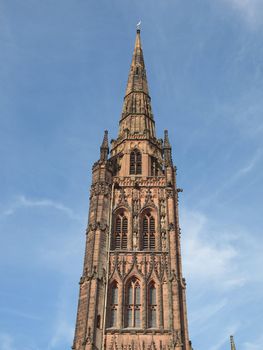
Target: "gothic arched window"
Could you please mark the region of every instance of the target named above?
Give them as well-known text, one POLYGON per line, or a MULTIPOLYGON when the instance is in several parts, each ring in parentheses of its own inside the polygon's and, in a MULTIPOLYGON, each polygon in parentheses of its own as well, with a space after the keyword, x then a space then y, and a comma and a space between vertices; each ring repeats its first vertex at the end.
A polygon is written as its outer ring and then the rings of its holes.
POLYGON ((159 167, 157 159, 155 157, 151 157, 151 176, 158 176, 158 173, 159 167))
POLYGON ((114 243, 113 245, 115 249, 127 249, 127 244, 128 224, 128 220, 123 211, 119 213, 118 213, 115 219, 115 224, 114 239, 114 243))
POLYGON ((134 279, 129 282, 127 289, 126 302, 126 327, 132 327, 139 328, 141 325, 141 293, 140 286, 139 282, 135 279, 134 279))
POLYGON ((154 250, 155 248, 155 220, 153 216, 152 216, 150 212, 148 212, 143 216, 142 223, 142 242, 143 250, 154 250))
POLYGON ((136 149, 132 151, 130 155, 130 174, 133 175, 140 175, 142 172, 142 159, 141 152, 138 150, 136 149))
POLYGON ((157 315, 156 317, 157 310, 157 306, 156 289, 154 283, 153 283, 149 286, 148 295, 148 327, 151 328, 156 328, 157 326, 157 315))
POLYGON ((111 287, 110 293, 110 302, 111 300, 110 307, 110 327, 116 327, 117 325, 117 319, 118 301, 118 286, 116 282, 114 282, 111 287))

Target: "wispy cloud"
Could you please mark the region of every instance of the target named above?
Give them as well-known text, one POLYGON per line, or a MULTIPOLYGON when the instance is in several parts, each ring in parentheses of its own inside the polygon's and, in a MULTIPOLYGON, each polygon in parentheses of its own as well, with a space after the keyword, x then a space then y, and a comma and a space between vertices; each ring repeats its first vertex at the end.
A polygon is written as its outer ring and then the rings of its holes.
POLYGON ((237 238, 235 232, 216 232, 204 214, 200 212, 195 211, 182 210, 182 220, 184 252, 184 268, 188 276, 193 280, 199 284, 209 281, 210 284, 222 289, 227 289, 243 285, 246 281, 246 277, 243 272, 239 270, 237 262, 239 257, 239 252, 235 244, 237 238))
POLYGON ((57 210, 62 212, 70 218, 76 220, 80 220, 80 218, 76 215, 72 209, 59 202, 49 199, 30 199, 23 195, 21 195, 16 197, 15 201, 9 206, 9 208, 2 212, 2 216, 8 216, 12 215, 18 210, 22 208, 53 208, 57 210))
POLYGON ((14 346, 14 341, 13 337, 8 334, 4 333, 0 333, 0 350, 15 350, 16 348, 14 346))
MULTIPOLYGON (((223 183, 217 185, 217 189, 213 191, 210 195, 205 198, 201 199, 201 203, 204 204, 209 204, 217 198, 221 193, 225 193, 227 189, 228 189, 235 185, 238 181, 242 181, 243 178, 248 175, 259 165, 263 155, 263 150, 262 148, 258 148, 249 160, 248 160, 238 169, 233 170, 232 172, 226 180, 225 178, 223 183)), ((243 189, 244 187, 245 186, 240 187, 243 189)))
POLYGON ((197 323, 200 325, 201 324, 205 324, 219 312, 227 305, 227 299, 225 298, 215 303, 211 303, 202 306, 202 312, 200 312, 200 309, 197 310, 191 314, 191 322, 192 324, 196 322, 197 323))
POLYGON ((257 21, 262 21, 263 19, 263 13, 262 15, 263 5, 262 0, 224 0, 222 1, 226 2, 242 15, 247 21, 249 24, 253 26, 259 22, 257 21))
POLYGON ((220 328, 218 331, 220 335, 219 340, 217 340, 213 346, 208 349, 211 350, 220 350, 225 348, 229 349, 230 348, 230 344, 229 338, 227 339, 226 340, 226 335, 228 335, 235 334, 239 327, 239 326, 238 322, 237 324, 233 324, 220 327, 220 328), (229 345, 227 347, 223 347, 224 343, 225 344, 228 343, 229 343, 229 345))
POLYGON ((73 342, 74 329, 73 325, 69 319, 69 315, 71 314, 71 311, 68 304, 68 300, 63 291, 59 297, 57 307, 57 314, 54 322, 53 329, 53 334, 48 345, 48 350, 57 349, 60 345, 65 345, 73 342))
POLYGON ((38 321, 42 319, 39 316, 32 314, 17 310, 9 308, 1 308, 0 310, 3 314, 3 312, 15 316, 27 319, 35 320, 38 321))
MULTIPOLYGON (((244 346, 244 350, 262 350, 263 336, 263 335, 261 336, 253 341, 254 342, 245 342, 243 346, 244 346)), ((262 328, 262 332, 263 334, 263 330, 262 328)))

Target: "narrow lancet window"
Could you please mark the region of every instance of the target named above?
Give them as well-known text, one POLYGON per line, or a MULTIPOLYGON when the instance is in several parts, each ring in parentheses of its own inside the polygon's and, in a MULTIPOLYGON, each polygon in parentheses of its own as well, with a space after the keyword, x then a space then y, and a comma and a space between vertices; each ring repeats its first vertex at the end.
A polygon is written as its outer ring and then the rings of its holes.
POLYGON ((154 284, 151 284, 149 288, 148 301, 148 327, 151 328, 156 328, 157 324, 157 319, 156 315, 157 309, 156 293, 156 289, 154 284))
POLYGON ((155 248, 155 220, 153 216, 152 216, 150 212, 149 212, 145 214, 142 221, 142 233, 143 237, 142 238, 142 242, 143 250, 154 250, 155 248))
POLYGON ((157 159, 153 157, 151 157, 151 176, 158 176, 158 169, 159 167, 157 159))
POLYGON ((142 171, 142 158, 141 153, 139 150, 135 149, 135 150, 131 152, 130 157, 130 174, 133 175, 141 175, 142 171))
POLYGON ((127 291, 126 302, 126 327, 133 328, 140 328, 141 326, 141 295, 140 286, 139 282, 135 279, 131 281, 130 281, 128 285, 127 291))
POLYGON ((118 288, 117 283, 113 283, 112 285, 111 292, 111 298, 110 323, 110 327, 117 327, 117 319, 118 301, 118 288))
POLYGON ((128 225, 128 220, 126 216, 125 217, 124 212, 121 212, 117 214, 115 221, 115 232, 114 237, 113 248, 118 249, 127 249, 127 245, 128 225))

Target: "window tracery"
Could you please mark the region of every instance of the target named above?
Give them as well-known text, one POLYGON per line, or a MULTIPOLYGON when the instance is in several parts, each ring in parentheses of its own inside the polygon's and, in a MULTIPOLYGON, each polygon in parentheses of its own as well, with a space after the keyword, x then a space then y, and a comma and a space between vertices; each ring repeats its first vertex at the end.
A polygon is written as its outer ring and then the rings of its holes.
POLYGON ((150 212, 148 212, 144 214, 142 221, 142 246, 143 250, 154 250, 155 248, 155 220, 153 216, 152 216, 150 212))
POLYGON ((118 286, 116 282, 112 283, 110 299, 111 300, 110 307, 110 327, 116 327, 117 325, 117 319, 118 301, 118 286))
POLYGON ((142 156, 140 151, 136 149, 130 153, 130 174, 133 175, 141 175, 142 171, 142 156))
POLYGON ((132 279, 129 283, 127 288, 126 303, 126 327, 133 328, 140 328, 141 326, 141 292, 140 285, 137 279, 132 279))
POLYGON ((148 292, 148 327, 151 328, 156 328, 157 326, 157 304, 156 291, 155 284, 153 283, 151 284, 150 284, 148 292))
POLYGON ((122 211, 118 213, 115 218, 114 237, 113 248, 116 249, 127 249, 127 244, 128 226, 128 222, 127 215, 126 217, 124 211, 122 211))

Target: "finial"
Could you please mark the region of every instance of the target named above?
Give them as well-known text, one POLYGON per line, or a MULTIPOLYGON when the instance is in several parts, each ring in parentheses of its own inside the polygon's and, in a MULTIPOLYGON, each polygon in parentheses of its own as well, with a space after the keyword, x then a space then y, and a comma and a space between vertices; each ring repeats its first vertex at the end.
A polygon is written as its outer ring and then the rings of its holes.
POLYGON ((137 24, 136 26, 137 32, 138 33, 140 33, 141 25, 141 19, 137 24))

